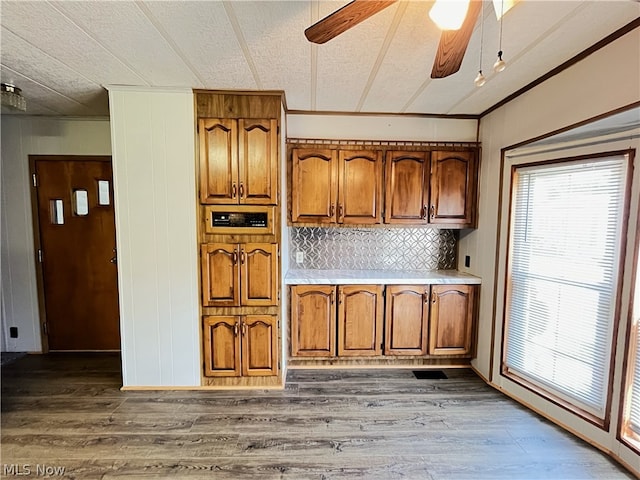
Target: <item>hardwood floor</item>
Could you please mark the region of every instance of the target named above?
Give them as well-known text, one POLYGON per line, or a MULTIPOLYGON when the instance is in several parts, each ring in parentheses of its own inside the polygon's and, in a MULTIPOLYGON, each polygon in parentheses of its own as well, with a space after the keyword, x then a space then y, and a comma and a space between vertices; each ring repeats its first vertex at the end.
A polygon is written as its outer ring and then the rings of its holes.
POLYGON ((1 445, 3 479, 30 470, 32 479, 44 471, 55 474, 64 468, 64 478, 79 479, 145 478, 270 479, 484 479, 624 479, 633 477, 599 451, 488 387, 470 370, 447 370, 448 380, 416 379, 411 370, 290 370, 285 390, 203 392, 199 391, 120 392, 121 376, 118 354, 54 354, 26 356, 2 367, 2 422, 1 445))

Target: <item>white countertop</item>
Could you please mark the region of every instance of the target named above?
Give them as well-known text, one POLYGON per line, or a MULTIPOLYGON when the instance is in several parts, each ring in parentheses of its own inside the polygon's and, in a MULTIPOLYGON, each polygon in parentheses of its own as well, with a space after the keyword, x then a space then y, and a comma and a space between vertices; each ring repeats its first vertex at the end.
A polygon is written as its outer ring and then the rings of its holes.
POLYGON ((481 278, 454 270, 420 271, 376 270, 322 270, 300 269, 290 269, 285 276, 285 283, 290 285, 303 284, 481 284, 481 278))

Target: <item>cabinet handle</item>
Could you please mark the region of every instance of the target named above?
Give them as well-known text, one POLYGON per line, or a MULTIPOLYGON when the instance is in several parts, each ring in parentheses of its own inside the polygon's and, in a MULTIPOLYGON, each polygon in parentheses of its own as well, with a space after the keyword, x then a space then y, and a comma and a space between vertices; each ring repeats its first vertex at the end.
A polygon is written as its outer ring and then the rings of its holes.
POLYGON ((239 330, 239 326, 237 321, 234 325, 234 336, 238 336, 239 330))
POLYGON ((246 323, 242 322, 242 335, 246 337, 247 329, 246 323))
POLYGON ((330 295, 330 298, 331 304, 335 304, 334 292, 332 291, 330 295))
POLYGON ((343 204, 339 204, 339 217, 343 217, 344 215, 344 209, 343 204))
POLYGON ((236 198, 237 194, 237 186, 235 182, 232 185, 232 198, 236 198))
POLYGON ((426 219, 427 215, 427 206, 425 205, 424 204, 421 213, 421 217, 422 219, 426 219))
POLYGON ((437 296, 434 291, 432 294, 432 303, 435 304, 437 300, 437 296))
POLYGON ((241 250, 240 259, 241 264, 244 264, 246 259, 246 255, 244 250, 241 250))
POLYGON ((424 304, 428 304, 429 302, 429 294, 427 293, 425 293, 423 294, 424 304))
POLYGON ((332 203, 330 207, 330 215, 328 216, 333 217, 335 214, 335 204, 332 203))
POLYGON ((239 188, 239 192, 240 198, 244 198, 244 186, 242 182, 241 181, 239 188))
POLYGON ((237 264, 238 262, 238 254, 236 250, 234 250, 232 254, 232 260, 233 264, 237 264))
POLYGON ((430 215, 432 219, 435 218, 435 206, 433 205, 431 205, 430 211, 430 215))

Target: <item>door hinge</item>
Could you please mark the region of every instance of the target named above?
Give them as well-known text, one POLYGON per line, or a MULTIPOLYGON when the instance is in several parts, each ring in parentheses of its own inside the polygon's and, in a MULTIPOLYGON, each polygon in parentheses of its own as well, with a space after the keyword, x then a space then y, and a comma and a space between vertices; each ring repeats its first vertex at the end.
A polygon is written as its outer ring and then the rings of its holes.
POLYGON ((34 187, 36 187, 38 186, 37 177, 36 173, 33 173, 32 176, 32 182, 34 187))
POLYGON ((43 263, 43 253, 42 249, 38 249, 37 255, 38 257, 38 261, 39 263, 43 263))
POLYGON ((45 321, 43 324, 43 331, 45 335, 48 335, 48 331, 47 324, 45 321))

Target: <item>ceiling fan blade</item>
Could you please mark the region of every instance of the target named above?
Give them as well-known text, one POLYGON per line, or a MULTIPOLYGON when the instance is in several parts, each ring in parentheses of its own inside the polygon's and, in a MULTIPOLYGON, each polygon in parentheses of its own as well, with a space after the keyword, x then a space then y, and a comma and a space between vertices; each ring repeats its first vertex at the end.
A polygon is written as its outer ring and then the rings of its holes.
POLYGON ((455 31, 451 30, 442 32, 431 74, 431 78, 443 78, 453 74, 459 70, 471 36, 478 16, 482 7, 482 1, 472 0, 469 5, 469 8, 465 19, 460 29, 455 31))
POLYGON ((304 33, 307 39, 314 43, 323 44, 389 6, 398 0, 371 1, 369 0, 354 0, 338 10, 325 17, 306 29, 304 33))

